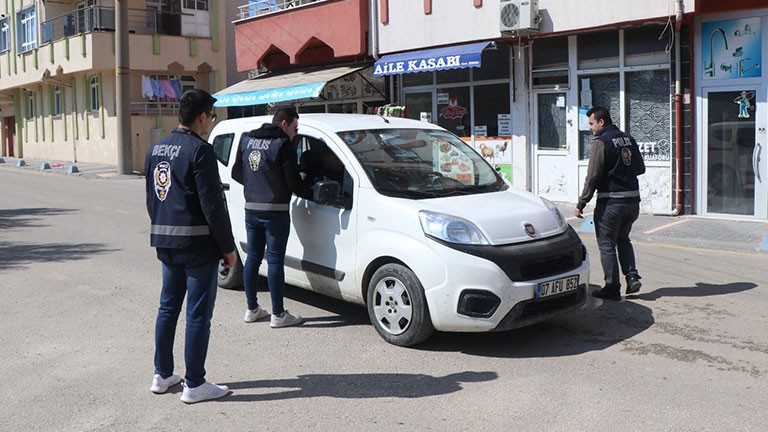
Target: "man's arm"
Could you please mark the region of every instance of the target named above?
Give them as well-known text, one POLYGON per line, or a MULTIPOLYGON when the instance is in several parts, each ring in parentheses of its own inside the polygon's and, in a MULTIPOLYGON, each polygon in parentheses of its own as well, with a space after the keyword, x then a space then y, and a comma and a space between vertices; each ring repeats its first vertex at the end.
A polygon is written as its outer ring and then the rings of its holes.
POLYGON ((295 149, 290 141, 286 140, 281 147, 279 151, 279 158, 288 187, 293 193, 302 198, 309 199, 313 199, 313 190, 302 180, 298 166, 298 162, 295 149))
POLYGON ((597 138, 592 143, 589 159, 588 169, 582 193, 579 197, 577 206, 578 214, 575 216, 579 216, 586 205, 592 198, 602 176, 604 168, 604 143, 597 138))
MULTIPOLYGON (((195 153, 193 170, 200 204, 212 235, 217 243, 221 252, 226 256, 235 251, 235 245, 230 220, 224 197, 215 154, 211 145, 200 145, 195 153)), ((227 258, 231 260, 231 255, 227 258)))

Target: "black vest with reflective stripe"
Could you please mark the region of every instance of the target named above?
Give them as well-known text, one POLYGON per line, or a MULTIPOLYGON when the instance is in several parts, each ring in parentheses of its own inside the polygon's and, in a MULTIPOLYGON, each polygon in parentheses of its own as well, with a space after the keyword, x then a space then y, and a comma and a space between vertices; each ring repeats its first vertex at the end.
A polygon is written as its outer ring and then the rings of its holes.
POLYGON ((195 157, 201 146, 211 146, 191 130, 178 128, 173 130, 171 134, 155 143, 148 150, 145 165, 146 170, 147 208, 151 219, 150 238, 151 246, 158 248, 184 249, 206 253, 218 254, 218 247, 211 233, 201 206, 194 175, 195 157))
POLYGON ((614 125, 609 125, 603 129, 597 139, 603 142, 605 148, 604 173, 597 188, 597 199, 622 199, 630 201, 639 201, 640 197, 638 180, 634 171, 633 158, 642 158, 634 138, 620 130, 614 125))
POLYGON ((283 145, 291 145, 288 137, 277 125, 265 124, 250 135, 243 135, 239 144, 239 156, 242 161, 245 209, 264 211, 288 211, 292 193, 285 179, 285 175, 279 154, 283 145))

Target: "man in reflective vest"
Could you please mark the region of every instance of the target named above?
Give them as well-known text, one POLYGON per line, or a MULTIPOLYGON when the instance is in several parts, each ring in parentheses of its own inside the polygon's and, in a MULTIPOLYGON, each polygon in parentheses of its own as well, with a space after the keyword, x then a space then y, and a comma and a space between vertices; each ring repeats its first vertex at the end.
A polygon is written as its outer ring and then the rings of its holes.
POLYGON ((271 328, 279 328, 300 325, 303 321, 301 316, 291 314, 284 309, 284 287, 285 283, 284 264, 287 244, 290 231, 290 218, 289 207, 292 193, 308 200, 312 198, 312 191, 301 179, 293 138, 297 136, 299 114, 292 108, 280 108, 275 112, 271 124, 265 124, 242 137, 238 147, 237 157, 232 169, 232 179, 244 185, 245 213, 248 246, 247 257, 243 273, 247 305, 244 321, 250 323, 266 318, 269 314, 259 306, 257 299, 258 271, 266 249, 268 269, 267 276, 272 305, 271 328))
POLYGON ((223 258, 223 267, 231 268, 237 259, 231 226, 225 203, 215 154, 211 145, 201 137, 211 131, 216 115, 213 111, 214 98, 204 90, 192 89, 183 94, 179 104, 179 125, 170 134, 150 147, 145 158, 146 188, 146 205, 151 221, 151 242, 162 265, 162 287, 155 329, 155 367, 151 391, 160 394, 181 382, 180 376, 174 373, 173 344, 178 319, 185 296, 187 300, 184 360, 186 369, 181 400, 186 403, 194 403, 222 397, 229 393, 229 388, 205 380, 205 364, 210 334, 210 324, 217 291, 218 261, 223 258))
POLYGON ((594 213, 594 220, 604 276, 605 284, 603 288, 592 293, 594 297, 619 301, 621 297, 621 286, 619 276, 619 263, 626 278, 627 294, 637 293, 641 287, 640 277, 636 268, 634 251, 629 236, 633 223, 638 219, 640 198, 639 185, 637 177, 645 172, 645 165, 635 139, 618 129, 613 123, 608 109, 596 105, 588 111, 590 129, 596 138, 592 143, 587 174, 583 190, 574 212, 576 217, 583 218, 583 210, 597 190, 597 201, 594 213))

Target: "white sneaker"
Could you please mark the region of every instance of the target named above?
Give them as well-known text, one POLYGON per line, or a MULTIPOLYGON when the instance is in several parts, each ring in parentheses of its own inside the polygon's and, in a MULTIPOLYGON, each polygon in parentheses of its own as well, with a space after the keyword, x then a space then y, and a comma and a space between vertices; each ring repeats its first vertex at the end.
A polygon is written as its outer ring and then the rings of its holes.
POLYGON ((170 387, 180 383, 182 378, 179 375, 173 374, 167 378, 163 378, 158 374, 154 374, 150 390, 154 393, 158 394, 162 394, 166 392, 170 387))
POLYGON ((247 309, 244 318, 244 322, 251 323, 262 319, 270 315, 266 311, 259 306, 253 310, 247 309))
POLYGON ((273 314, 271 318, 270 327, 275 328, 279 328, 293 326, 301 325, 304 321, 302 317, 298 315, 294 315, 290 314, 286 309, 281 317, 273 314))
POLYGON ((216 399, 226 396, 229 392, 229 388, 224 385, 218 385, 207 381, 200 386, 193 388, 187 387, 186 382, 184 383, 182 396, 180 397, 181 401, 189 404, 216 399))

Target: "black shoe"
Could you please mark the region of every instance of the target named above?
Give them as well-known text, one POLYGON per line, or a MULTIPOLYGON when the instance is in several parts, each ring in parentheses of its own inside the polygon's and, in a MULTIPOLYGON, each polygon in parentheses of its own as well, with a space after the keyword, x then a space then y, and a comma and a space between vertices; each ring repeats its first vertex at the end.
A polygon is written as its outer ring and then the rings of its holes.
POLYGON ((606 288, 601 288, 603 289, 596 290, 592 292, 593 297, 609 300, 617 301, 621 301, 622 297, 619 291, 614 290, 610 290, 606 288))
POLYGON ((640 280, 640 276, 636 274, 631 274, 626 277, 627 286, 626 291, 627 295, 637 293, 641 289, 642 285, 640 280))

